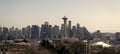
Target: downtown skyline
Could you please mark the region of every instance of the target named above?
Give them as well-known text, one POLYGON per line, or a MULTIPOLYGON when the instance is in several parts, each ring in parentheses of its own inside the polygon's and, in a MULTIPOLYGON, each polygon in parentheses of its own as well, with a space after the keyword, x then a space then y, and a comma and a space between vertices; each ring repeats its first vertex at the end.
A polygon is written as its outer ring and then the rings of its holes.
POLYGON ((69 18, 67 19, 72 21, 72 25, 77 25, 75 24, 80 23, 81 26, 85 26, 90 32, 93 32, 97 30, 101 30, 101 32, 119 32, 120 30, 120 21, 119 23, 120 17, 120 9, 119 5, 120 1, 118 0, 89 0, 64 0, 51 0, 53 1, 45 0, 46 1, 40 0, 8 0, 0 0, 0 26, 4 27, 12 27, 12 26, 20 28, 25 27, 28 25, 37 25, 41 26, 45 21, 48 21, 50 25, 54 26, 55 25, 59 25, 63 24, 62 17, 65 16, 69 18))

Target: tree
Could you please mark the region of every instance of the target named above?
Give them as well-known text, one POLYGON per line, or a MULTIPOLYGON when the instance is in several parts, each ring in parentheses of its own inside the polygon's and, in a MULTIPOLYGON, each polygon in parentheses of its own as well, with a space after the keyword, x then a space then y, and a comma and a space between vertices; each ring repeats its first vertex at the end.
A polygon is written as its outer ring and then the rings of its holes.
MULTIPOLYGON (((43 47, 49 51, 52 53, 50 54, 70 54, 70 53, 69 49, 65 48, 67 47, 63 45, 62 44, 58 46, 55 47, 51 44, 50 43, 48 40, 42 40, 41 44, 40 42, 41 47, 43 47)), ((39 45, 39 47, 40 47, 40 46, 39 45)))

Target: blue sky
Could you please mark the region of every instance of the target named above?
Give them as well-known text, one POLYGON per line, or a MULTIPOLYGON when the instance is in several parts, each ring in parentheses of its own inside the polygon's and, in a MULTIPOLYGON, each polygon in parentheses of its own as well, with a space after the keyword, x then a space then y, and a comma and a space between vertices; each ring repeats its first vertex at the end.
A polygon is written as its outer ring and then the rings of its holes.
POLYGON ((95 30, 99 29, 103 32, 115 32, 120 31, 120 0, 0 0, 0 22, 1 26, 13 27, 11 26, 20 27, 18 28, 24 27, 28 25, 37 25, 42 26, 40 25, 44 23, 44 21, 48 21, 49 23, 50 24, 55 25, 60 25, 64 22, 63 21, 61 18, 64 16, 66 16, 70 19, 67 19, 72 21, 72 25, 77 25, 75 24, 80 23, 82 27, 83 26, 87 27, 90 32, 94 32, 95 30))

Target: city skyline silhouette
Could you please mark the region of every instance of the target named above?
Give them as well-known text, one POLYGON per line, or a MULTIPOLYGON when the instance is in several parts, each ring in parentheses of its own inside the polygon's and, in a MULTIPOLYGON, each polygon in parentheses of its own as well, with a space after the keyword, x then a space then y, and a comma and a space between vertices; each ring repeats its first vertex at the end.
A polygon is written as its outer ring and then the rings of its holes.
POLYGON ((20 28, 24 27, 28 25, 37 25, 42 26, 40 25, 44 23, 44 21, 48 21, 49 23, 50 24, 54 26, 55 25, 61 25, 63 21, 60 19, 64 16, 66 16, 72 21, 72 25, 77 25, 75 24, 80 23, 81 26, 83 26, 87 27, 89 31, 94 32, 96 30, 101 30, 103 32, 116 32, 120 31, 119 27, 120 27, 119 21, 120 19, 120 9, 119 5, 120 1, 118 0, 96 0, 90 0, 92 1, 86 0, 70 0, 72 1, 66 0, 67 1, 62 0, 58 1, 54 0, 51 1, 47 0, 44 1, 40 0, 10 0, 12 1, 6 0, 0 0, 0 25, 3 26, 10 27, 14 26, 20 28))

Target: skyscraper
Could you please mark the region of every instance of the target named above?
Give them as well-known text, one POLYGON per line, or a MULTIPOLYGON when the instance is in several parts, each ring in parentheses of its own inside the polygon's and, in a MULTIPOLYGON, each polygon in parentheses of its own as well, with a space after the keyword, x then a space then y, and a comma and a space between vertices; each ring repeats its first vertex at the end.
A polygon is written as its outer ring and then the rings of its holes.
POLYGON ((22 35, 25 39, 25 36, 26 28, 22 28, 22 35))
POLYGON ((0 27, 0 40, 4 40, 2 39, 6 36, 3 35, 3 27, 0 27))
POLYGON ((8 32, 8 28, 7 27, 3 27, 3 34, 5 37, 8 32))
POLYGON ((71 29, 71 21, 69 19, 68 24, 68 29, 71 29))
POLYGON ((15 32, 14 27, 10 28, 9 27, 9 31, 7 36, 7 40, 14 40, 15 38, 15 32))
POLYGON ((82 34, 85 40, 86 39, 90 39, 90 33, 87 29, 87 28, 83 26, 82 29, 82 34))
POLYGON ((37 25, 32 25, 31 32, 31 39, 38 39, 39 37, 39 26, 37 25))
POLYGON ((0 27, 0 37, 2 34, 2 27, 0 27))
POLYGON ((80 24, 78 22, 77 25, 76 36, 80 38, 81 34, 80 24))
POLYGON ((67 34, 70 38, 72 36, 71 33, 72 33, 71 26, 71 21, 68 21, 67 32, 67 34))
POLYGON ((16 39, 23 38, 22 33, 22 31, 20 29, 16 28, 15 29, 15 33, 16 39))
POLYGON ((59 26, 55 25, 52 29, 52 38, 59 38, 59 26))
POLYGON ((3 39, 6 40, 7 40, 8 28, 7 27, 3 27, 3 39))
POLYGON ((59 34, 59 35, 61 39, 64 35, 64 24, 61 24, 61 28, 59 34))
POLYGON ((52 26, 48 24, 50 23, 46 22, 42 25, 41 26, 41 38, 51 38, 51 34, 52 26))
POLYGON ((76 26, 73 26, 72 28, 72 32, 73 32, 72 36, 76 37, 76 30, 77 32, 76 26))
POLYGON ((31 36, 31 27, 29 26, 26 27, 25 38, 30 38, 31 36))

